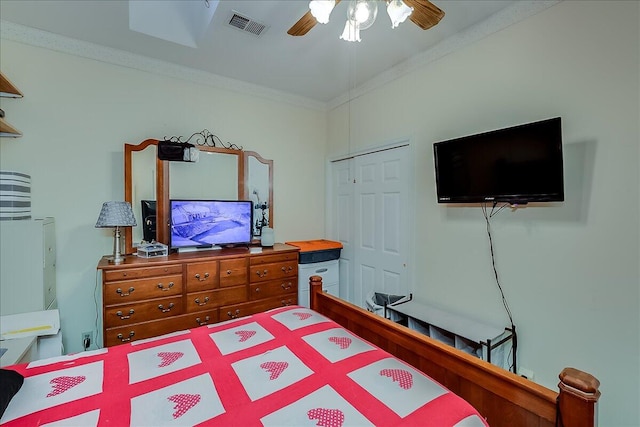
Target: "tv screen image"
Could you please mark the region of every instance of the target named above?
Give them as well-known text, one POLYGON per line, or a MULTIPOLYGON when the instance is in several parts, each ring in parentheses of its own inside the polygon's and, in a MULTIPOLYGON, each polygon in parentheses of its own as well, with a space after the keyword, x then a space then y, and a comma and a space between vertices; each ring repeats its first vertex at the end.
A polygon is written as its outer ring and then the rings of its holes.
POLYGON ((505 202, 513 204, 525 204, 529 202, 551 202, 564 200, 563 164, 562 151, 561 118, 550 119, 434 143, 434 159, 437 195, 439 203, 456 203, 505 202))
POLYGON ((192 248, 213 248, 218 246, 250 243, 252 238, 253 209, 251 201, 198 200, 170 200, 170 245, 171 249, 192 248))

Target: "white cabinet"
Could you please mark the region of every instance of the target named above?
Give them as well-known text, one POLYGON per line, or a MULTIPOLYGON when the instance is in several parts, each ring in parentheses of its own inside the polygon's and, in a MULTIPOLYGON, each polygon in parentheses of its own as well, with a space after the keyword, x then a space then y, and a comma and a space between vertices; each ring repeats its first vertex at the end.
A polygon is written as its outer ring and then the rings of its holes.
POLYGON ((391 319, 421 333, 508 370, 516 372, 516 356, 517 344, 515 329, 507 328, 491 325, 453 313, 425 304, 411 300, 394 305, 387 305, 386 309, 391 319))
POLYGON ((335 296, 339 296, 339 260, 335 260, 311 263, 298 265, 298 304, 302 306, 309 307, 310 303, 309 290, 309 278, 314 275, 322 277, 323 290, 335 296))
POLYGON ((0 314, 5 315, 44 310, 56 307, 56 259, 55 226, 54 218, 49 217, 27 220, 0 221, 0 314))

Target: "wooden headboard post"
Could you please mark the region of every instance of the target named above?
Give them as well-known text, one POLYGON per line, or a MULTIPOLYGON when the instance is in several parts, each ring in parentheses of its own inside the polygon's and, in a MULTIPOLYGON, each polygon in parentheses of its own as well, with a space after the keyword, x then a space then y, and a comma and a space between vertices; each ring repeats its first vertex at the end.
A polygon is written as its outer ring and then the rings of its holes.
POLYGON ((483 415, 492 427, 532 426, 543 427, 597 427, 597 401, 600 396, 599 381, 592 375, 574 368, 565 368, 560 374, 559 391, 554 391, 431 338, 322 291, 322 277, 313 275, 310 279, 310 300, 312 309, 330 318, 353 333, 412 365, 469 402, 483 415))
POLYGON ((600 396, 599 386, 600 382, 592 375, 574 368, 566 368, 559 374, 560 382, 558 385, 560 391, 558 403, 558 427, 565 427, 585 425, 592 426, 597 425, 597 402, 600 396))

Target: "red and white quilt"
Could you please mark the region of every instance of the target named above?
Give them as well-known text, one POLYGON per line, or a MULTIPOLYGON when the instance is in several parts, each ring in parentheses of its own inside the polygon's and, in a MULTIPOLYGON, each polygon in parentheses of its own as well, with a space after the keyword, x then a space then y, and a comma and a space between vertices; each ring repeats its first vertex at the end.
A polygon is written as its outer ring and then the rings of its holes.
POLYGON ((404 425, 427 426, 486 426, 485 421, 471 405, 412 367, 347 331, 334 322, 307 308, 294 306, 119 346, 10 367, 25 376, 24 384, 8 406, 0 422, 4 426, 190 426, 194 425, 249 426, 389 426, 404 425))

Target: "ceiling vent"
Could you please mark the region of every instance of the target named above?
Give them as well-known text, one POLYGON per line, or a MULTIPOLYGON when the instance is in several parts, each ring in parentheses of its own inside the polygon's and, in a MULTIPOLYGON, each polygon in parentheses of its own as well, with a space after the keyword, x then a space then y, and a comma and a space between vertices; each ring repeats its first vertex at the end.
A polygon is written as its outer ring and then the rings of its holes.
POLYGON ((233 11, 229 20, 228 24, 233 27, 246 32, 250 33, 256 36, 260 36, 264 30, 268 28, 267 26, 252 19, 242 15, 237 12, 233 11))

